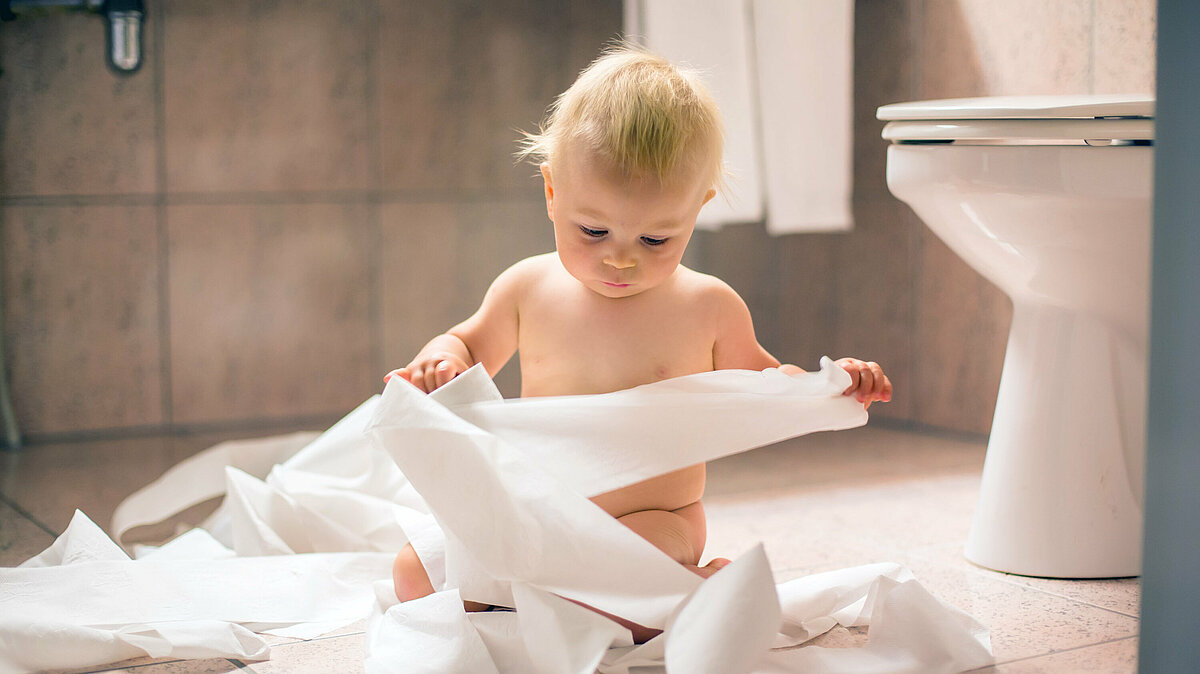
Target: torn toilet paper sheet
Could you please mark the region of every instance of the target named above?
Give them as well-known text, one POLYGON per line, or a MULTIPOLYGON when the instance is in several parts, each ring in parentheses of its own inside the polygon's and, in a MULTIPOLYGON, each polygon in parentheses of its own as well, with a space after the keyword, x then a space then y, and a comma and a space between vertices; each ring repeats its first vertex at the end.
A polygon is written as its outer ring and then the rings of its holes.
POLYGON ((976 622, 931 597, 899 566, 862 567, 775 585, 760 548, 703 582, 598 509, 586 497, 655 475, 803 433, 861 425, 867 418, 860 405, 840 395, 846 374, 826 360, 821 372, 790 378, 776 371, 704 373, 607 395, 502 401, 482 370, 466 373, 428 397, 399 380, 310 443, 297 436, 219 445, 181 464, 122 504, 112 524, 117 538, 225 493, 225 502, 203 527, 131 560, 81 515, 50 549, 21 568, 0 571, 0 671, 99 664, 138 655, 262 658, 268 649, 254 631, 314 636, 369 614, 368 671, 603 671, 745 671, 954 672, 988 663, 987 634, 976 622), (390 559, 411 540, 439 592, 420 600, 397 604, 390 583, 390 559), (800 644, 837 625, 870 625, 867 647, 829 652, 800 644), (567 598, 664 629, 664 634, 639 647, 631 643, 628 631, 567 598), (484 601, 517 609, 466 615, 462 598, 484 601))

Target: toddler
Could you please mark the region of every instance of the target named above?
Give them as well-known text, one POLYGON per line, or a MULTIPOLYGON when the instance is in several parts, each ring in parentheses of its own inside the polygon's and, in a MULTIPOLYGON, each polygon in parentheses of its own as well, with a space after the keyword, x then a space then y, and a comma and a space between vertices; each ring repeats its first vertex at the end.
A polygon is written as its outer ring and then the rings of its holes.
MULTIPOLYGON (((606 51, 554 102, 539 134, 528 134, 521 156, 540 162, 548 215, 553 224, 557 250, 516 262, 493 282, 476 314, 430 341, 406 367, 390 372, 429 393, 478 362, 494 376, 516 351, 520 354, 523 397, 607 393, 669 378, 720 369, 760 370, 781 364, 757 342, 748 308, 736 292, 720 280, 680 265, 700 210, 723 184, 722 129, 718 108, 698 77, 634 46, 619 46, 606 51)), ((730 562, 719 557, 699 567, 706 537, 702 498, 706 465, 699 464, 594 497, 591 501, 677 561, 705 578, 730 562)), ((852 384, 845 392, 865 404, 890 400, 893 386, 876 363, 844 358, 837 363, 851 375, 852 384)), ((410 544, 397 556, 394 567, 396 593, 401 602, 429 594, 434 589, 410 544)), ((655 633, 623 620, 641 642, 655 633)), ((804 372, 793 364, 781 366, 786 373, 804 372)))

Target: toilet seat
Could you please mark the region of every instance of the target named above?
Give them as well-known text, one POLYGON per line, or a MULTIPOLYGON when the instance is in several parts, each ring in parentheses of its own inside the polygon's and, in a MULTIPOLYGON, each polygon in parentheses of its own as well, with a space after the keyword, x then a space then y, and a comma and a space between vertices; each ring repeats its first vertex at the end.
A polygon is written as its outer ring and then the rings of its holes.
POLYGON ((1091 95, 1087 96, 1036 96, 948 99, 886 105, 878 109, 877 118, 888 122, 883 131, 883 138, 897 144, 1018 145, 1152 145, 1154 137, 1154 98, 1146 95, 1091 95))

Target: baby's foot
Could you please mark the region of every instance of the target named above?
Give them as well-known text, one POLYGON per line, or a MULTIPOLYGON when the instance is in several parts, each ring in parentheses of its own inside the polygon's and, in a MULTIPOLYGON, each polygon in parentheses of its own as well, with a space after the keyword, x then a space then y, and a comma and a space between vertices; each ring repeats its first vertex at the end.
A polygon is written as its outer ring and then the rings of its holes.
POLYGON ((710 577, 722 568, 731 563, 730 559, 718 557, 713 559, 703 567, 691 565, 683 565, 689 570, 704 578, 710 577))

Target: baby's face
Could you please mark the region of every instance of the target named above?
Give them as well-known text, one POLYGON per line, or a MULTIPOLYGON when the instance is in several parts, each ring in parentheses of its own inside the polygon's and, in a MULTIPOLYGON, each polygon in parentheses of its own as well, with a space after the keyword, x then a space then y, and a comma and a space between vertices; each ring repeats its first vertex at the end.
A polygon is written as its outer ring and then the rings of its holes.
POLYGON ((609 298, 630 297, 654 288, 669 278, 678 266, 691 235, 700 209, 716 193, 702 175, 681 178, 664 185, 652 177, 630 180, 587 153, 567 151, 552 167, 542 164, 549 217, 553 221, 558 255, 565 269, 590 290, 609 298))

